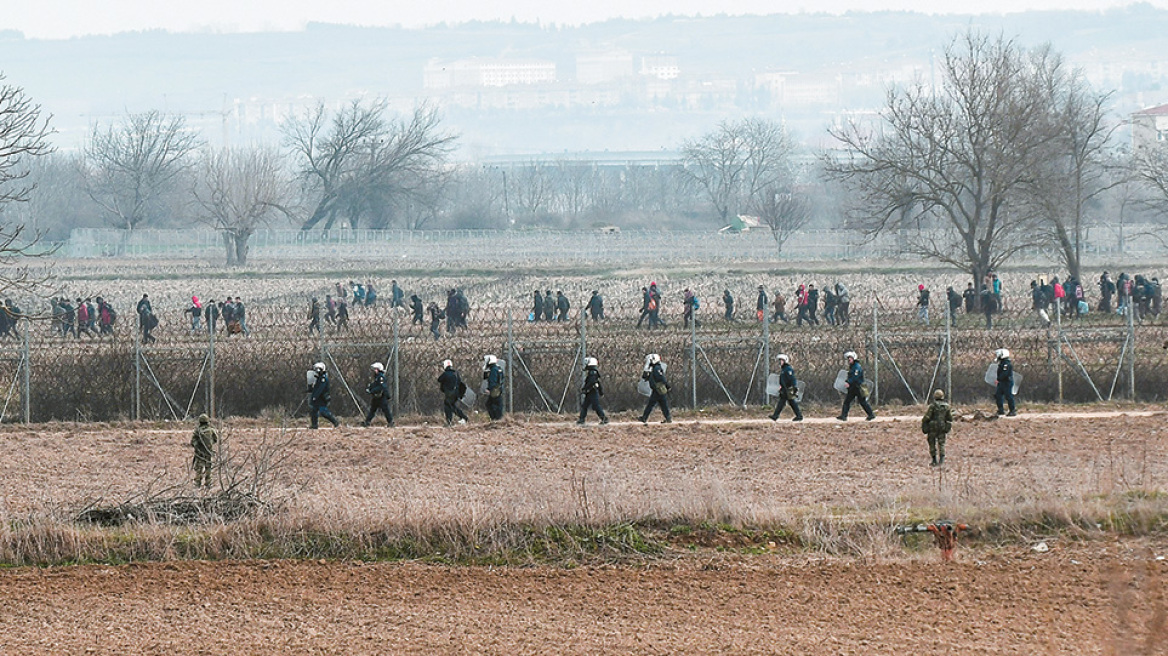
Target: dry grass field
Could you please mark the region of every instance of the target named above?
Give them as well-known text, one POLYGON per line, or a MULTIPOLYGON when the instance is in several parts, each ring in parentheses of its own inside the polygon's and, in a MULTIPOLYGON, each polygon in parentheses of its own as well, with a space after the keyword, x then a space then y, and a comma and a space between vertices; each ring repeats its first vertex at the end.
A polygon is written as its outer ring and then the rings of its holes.
POLYGON ((915 414, 871 422, 778 424, 748 417, 684 418, 670 427, 619 421, 604 427, 531 420, 443 429, 419 423, 396 429, 282 430, 245 421, 224 426, 229 451, 251 454, 280 437, 285 460, 272 473, 270 512, 234 522, 157 525, 141 519, 105 528, 76 523, 73 516, 99 499, 112 503, 164 488, 197 495, 187 482, 188 427, 49 424, 3 431, 8 454, 0 463, 0 558, 9 563, 71 564, 1 571, 0 653, 716 653, 853 654, 915 652, 1153 654, 1165 649, 1164 522, 1168 520, 1168 428, 1163 411, 1122 414, 1030 414, 1011 420, 957 422, 944 471, 930 468, 915 414), (955 563, 943 564, 927 538, 894 535, 894 524, 949 518, 971 524, 955 563))
MULTIPOLYGON (((854 263, 812 265, 806 272, 757 266, 679 271, 394 272, 374 262, 260 263, 240 273, 197 262, 62 262, 58 282, 70 296, 105 294, 124 312, 147 291, 162 319, 158 342, 144 352, 171 401, 144 382, 142 421, 0 423, 0 654, 671 653, 796 654, 1155 654, 1168 652, 1168 415, 1161 404, 1168 367, 1163 317, 1140 325, 1137 402, 1076 406, 1038 405, 1053 396, 1050 336, 1015 304, 988 333, 977 316, 961 316, 954 342, 956 421, 943 468, 932 468, 908 385, 923 394, 938 381, 937 326, 914 326, 915 285, 929 284, 940 307, 945 286, 966 284, 959 274, 893 267, 873 275, 854 263), (613 423, 576 427, 569 388, 579 325, 518 324, 514 339, 532 371, 531 379, 514 374, 517 412, 492 425, 478 412, 468 425, 443 429, 434 406, 435 363, 451 356, 472 381, 482 354, 505 343, 507 310, 522 318, 534 288, 569 291, 576 315, 591 288, 603 290, 611 322, 588 328, 588 353, 601 358, 613 423), (757 322, 721 322, 720 290, 733 286, 741 316, 752 313, 758 284, 790 294, 799 282, 847 283, 860 324, 849 328, 774 326, 771 354, 791 352, 808 392, 807 422, 767 421, 762 407, 731 408, 720 385, 739 397, 760 386, 757 322), (392 278, 431 301, 451 285, 464 288, 472 303, 470 331, 433 343, 422 327, 402 326, 400 427, 359 429, 341 374, 360 392, 369 360, 384 358, 393 318, 384 305, 392 278), (188 335, 181 313, 190 294, 243 296, 254 335, 216 346, 218 425, 223 437, 211 490, 192 486, 189 421, 166 421, 186 407, 201 412, 205 334, 188 335), (680 408, 671 426, 635 422, 635 379, 645 350, 659 350, 674 367, 675 405, 688 406, 687 334, 680 329, 681 290, 688 285, 701 295, 709 369, 698 372, 698 409, 680 408), (829 386, 842 350, 866 348, 874 302, 889 345, 877 421, 834 422, 838 399, 829 386), (353 311, 353 334, 306 335, 306 301, 349 279, 377 281, 381 306, 353 311), (341 429, 305 430, 302 371, 326 349, 335 356, 334 403, 346 417, 341 429), (994 419, 981 371, 1005 340, 1027 378, 1019 418, 994 419), (634 331, 640 286, 652 278, 666 288, 668 331, 634 331), (966 523, 955 562, 943 563, 928 534, 897 534, 896 527, 943 520, 966 523), (548 412, 534 380, 568 402, 565 416, 548 412), (896 357, 908 382, 899 386, 889 362, 896 357)), ((122 322, 116 338, 90 343, 50 337, 47 322, 33 327, 31 394, 34 419, 132 417, 132 323, 122 322)), ((1125 390, 1116 368, 1121 320, 1095 316, 1074 343, 1092 377, 1125 390)), ((6 389, 17 389, 15 341, 0 356, 6 389)), ((1067 364, 1067 398, 1096 398, 1067 364)), ((1004 272, 1008 292, 1022 291, 1037 271, 1004 272)))

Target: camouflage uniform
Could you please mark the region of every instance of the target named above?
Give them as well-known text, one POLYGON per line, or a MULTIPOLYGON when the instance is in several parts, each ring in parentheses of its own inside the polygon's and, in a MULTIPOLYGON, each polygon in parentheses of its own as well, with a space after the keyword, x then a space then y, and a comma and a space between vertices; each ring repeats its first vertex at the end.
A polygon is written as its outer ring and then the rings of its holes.
POLYGON ((211 472, 213 464, 214 449, 218 439, 217 431, 209 425, 209 417, 204 413, 198 418, 199 424, 194 431, 190 443, 194 450, 193 466, 195 475, 195 486, 211 487, 211 472))
POLYGON ((934 400, 930 405, 922 419, 921 426, 922 432, 927 435, 932 465, 936 466, 944 464, 945 454, 945 444, 948 432, 951 430, 953 418, 951 407, 944 400, 944 393, 938 389, 934 394, 934 400))

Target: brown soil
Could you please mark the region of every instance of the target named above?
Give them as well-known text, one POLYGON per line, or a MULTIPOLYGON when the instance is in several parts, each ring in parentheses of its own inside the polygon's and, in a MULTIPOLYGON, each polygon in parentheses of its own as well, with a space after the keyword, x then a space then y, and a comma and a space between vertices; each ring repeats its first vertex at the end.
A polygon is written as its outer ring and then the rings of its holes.
MULTIPOLYGON (((1168 650, 1164 586, 1168 538, 1116 540, 1100 536, 1081 542, 1047 538, 1051 551, 1037 554, 1026 545, 958 549, 958 562, 942 565, 931 547, 920 553, 891 550, 864 558, 830 558, 814 554, 726 555, 708 548, 615 567, 497 569, 413 564, 306 562, 191 562, 0 570, 0 654, 155 653, 778 653, 801 654, 966 653, 1151 654, 1168 650)), ((912 420, 812 424, 711 422, 653 426, 613 424, 608 427, 510 423, 485 431, 480 424, 449 430, 424 425, 400 429, 302 431, 295 445, 293 510, 408 522, 478 513, 506 520, 579 517, 581 485, 590 490, 587 508, 603 519, 638 517, 639 513, 726 514, 761 520, 892 512, 896 505, 1011 508, 1017 503, 1066 501, 1168 487, 1168 429, 1162 414, 1137 417, 1041 417, 957 423, 945 474, 928 467, 925 443, 912 420)), ((189 426, 167 430, 45 426, 4 432, 7 454, 0 462, 0 509, 6 517, 69 511, 98 496, 116 500, 147 485, 183 482, 189 426)), ((255 427, 229 430, 238 449, 257 442, 261 431, 255 427)))
POLYGON ((688 559, 647 568, 515 569, 451 568, 424 565, 304 562, 187 563, 16 570, 1 573, 0 653, 24 654, 467 653, 616 653, 941 654, 957 648, 968 654, 1139 654, 1163 653, 1165 563, 1148 556, 1165 545, 1095 543, 1039 554, 1029 552, 987 553, 945 566, 930 560, 867 562, 754 557, 747 559, 688 559))

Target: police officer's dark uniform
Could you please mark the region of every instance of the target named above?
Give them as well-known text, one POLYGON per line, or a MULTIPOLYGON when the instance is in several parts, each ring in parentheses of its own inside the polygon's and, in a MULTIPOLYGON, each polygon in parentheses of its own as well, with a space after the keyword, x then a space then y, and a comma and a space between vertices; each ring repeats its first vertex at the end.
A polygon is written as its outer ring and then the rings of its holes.
POLYGON ((384 366, 380 363, 374 363, 372 367, 373 371, 373 379, 366 388, 365 392, 371 395, 371 403, 362 425, 368 427, 379 409, 386 418, 388 426, 393 427, 394 421, 389 402, 388 388, 385 377, 384 366))
POLYGON ((585 424, 586 417, 589 410, 594 410, 600 420, 600 424, 608 424, 608 418, 602 407, 600 402, 603 392, 598 369, 598 364, 595 358, 589 358, 584 373, 584 381, 581 389, 582 397, 580 415, 577 424, 581 425, 585 424))
POLYGON ((642 373, 642 379, 649 381, 650 391, 650 398, 640 419, 641 423, 647 423, 650 414, 655 406, 660 406, 664 417, 663 423, 672 423, 670 407, 667 394, 671 388, 665 376, 659 357, 652 355, 648 364, 648 368, 642 373))
POLYGON ((782 363, 780 374, 780 386, 777 403, 770 419, 777 420, 786 404, 789 404, 795 415, 793 421, 802 421, 803 417, 797 399, 798 390, 796 376, 787 356, 781 355, 777 357, 782 363))

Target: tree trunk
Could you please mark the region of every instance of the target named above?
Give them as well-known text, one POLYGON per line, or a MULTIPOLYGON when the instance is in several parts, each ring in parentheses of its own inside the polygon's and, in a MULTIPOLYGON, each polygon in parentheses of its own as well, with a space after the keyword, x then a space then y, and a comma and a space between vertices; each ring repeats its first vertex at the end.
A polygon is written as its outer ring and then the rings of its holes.
POLYGON ((236 266, 246 266, 249 250, 249 242, 252 232, 241 232, 235 236, 236 266))
POLYGON ((235 252, 234 239, 232 233, 228 232, 223 232, 222 235, 224 245, 226 252, 226 266, 235 266, 235 252))

